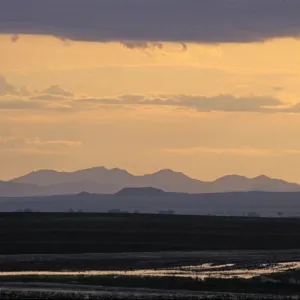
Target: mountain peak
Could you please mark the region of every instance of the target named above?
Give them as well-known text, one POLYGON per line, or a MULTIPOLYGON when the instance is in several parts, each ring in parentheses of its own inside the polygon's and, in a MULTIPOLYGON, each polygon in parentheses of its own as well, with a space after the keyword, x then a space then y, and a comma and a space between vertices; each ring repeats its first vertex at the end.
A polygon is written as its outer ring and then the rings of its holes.
POLYGON ((124 170, 119 168, 115 168, 109 169, 103 166, 97 166, 99 167, 94 167, 81 170, 78 170, 74 172, 77 173, 84 173, 82 172, 89 173, 97 174, 102 173, 115 173, 115 174, 119 173, 131 175, 130 174, 127 170, 124 170))
POLYGON ((258 176, 257 176, 251 179, 264 180, 271 180, 273 179, 263 174, 258 176))
POLYGON ((87 168, 85 169, 77 170, 73 173, 85 172, 89 172, 104 171, 108 171, 108 169, 103 166, 97 166, 95 167, 87 168))
POLYGON ((113 173, 118 173, 131 174, 126 170, 118 168, 113 168, 108 170, 113 173))
POLYGON ((174 171, 170 169, 162 169, 154 173, 150 174, 151 175, 167 175, 165 176, 172 175, 178 175, 186 177, 189 177, 184 174, 183 173, 174 171))
POLYGON ((15 181, 19 181, 23 179, 24 178, 35 178, 41 176, 50 176, 54 175, 54 176, 59 173, 58 171, 49 169, 41 169, 39 170, 34 170, 20 177, 17 177, 10 180, 10 181, 14 182, 15 181))
POLYGON ((171 174, 178 173, 170 169, 162 169, 160 170, 159 170, 153 174, 156 174, 161 173, 163 174, 166 173, 164 174, 173 173, 171 174))
POLYGON ((231 174, 227 175, 226 175, 219 178, 214 181, 215 182, 227 181, 238 180, 247 180, 250 178, 241 175, 231 174))

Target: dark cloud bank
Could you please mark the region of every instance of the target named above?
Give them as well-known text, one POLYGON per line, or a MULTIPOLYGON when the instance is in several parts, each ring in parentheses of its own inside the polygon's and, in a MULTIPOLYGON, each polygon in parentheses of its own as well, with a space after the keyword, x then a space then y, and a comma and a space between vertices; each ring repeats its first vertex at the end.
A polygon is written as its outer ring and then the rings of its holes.
POLYGON ((145 41, 152 42, 159 41, 216 43, 225 42, 253 42, 280 37, 298 37, 300 32, 300 0, 294 0, 161 0, 29 0, 0 0, 0 33, 8 33, 16 37, 20 34, 46 34, 74 40, 93 41, 145 41))

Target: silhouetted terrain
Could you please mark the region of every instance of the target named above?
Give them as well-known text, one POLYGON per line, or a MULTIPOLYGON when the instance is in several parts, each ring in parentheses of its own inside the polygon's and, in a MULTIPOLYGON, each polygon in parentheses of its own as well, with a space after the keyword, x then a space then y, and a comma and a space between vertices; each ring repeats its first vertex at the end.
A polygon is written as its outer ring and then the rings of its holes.
POLYGON ((15 196, 56 195, 76 194, 85 191, 91 193, 103 193, 110 194, 115 193, 123 188, 138 187, 151 187, 163 190, 167 192, 188 193, 211 193, 241 191, 261 191, 284 192, 291 192, 300 191, 300 185, 283 181, 278 179, 273 179, 266 176, 260 176, 253 178, 235 175, 228 175, 211 182, 206 182, 190 178, 182 173, 169 170, 162 170, 152 174, 148 174, 140 176, 135 176, 124 170, 118 169, 107 169, 103 167, 97 167, 89 169, 70 172, 60 172, 52 170, 42 170, 33 172, 18 178, 13 179, 9 183, 5 182, 0 183, 0 196, 4 197, 15 196))
POLYGON ((126 188, 114 194, 94 194, 83 192, 73 195, 63 195, 51 196, 0 198, 0 211, 5 212, 22 211, 26 210, 42 212, 67 212, 71 211, 90 212, 128 212, 132 213, 136 212, 145 213, 170 213, 190 215, 210 215, 249 216, 290 217, 288 216, 300 217, 300 193, 258 192, 211 193, 203 194, 168 193, 158 189, 150 188, 126 188))
POLYGON ((23 196, 34 195, 43 194, 43 188, 36 185, 31 184, 10 182, 0 181, 0 197, 3 196, 14 197, 23 196))
POLYGON ((300 249, 300 219, 243 218, 235 217, 174 216, 170 215, 118 214, 61 214, 21 213, 7 214, 1 213, 0 218, 0 254, 51 253, 91 253, 114 252, 133 252, 206 250, 273 249, 300 249))

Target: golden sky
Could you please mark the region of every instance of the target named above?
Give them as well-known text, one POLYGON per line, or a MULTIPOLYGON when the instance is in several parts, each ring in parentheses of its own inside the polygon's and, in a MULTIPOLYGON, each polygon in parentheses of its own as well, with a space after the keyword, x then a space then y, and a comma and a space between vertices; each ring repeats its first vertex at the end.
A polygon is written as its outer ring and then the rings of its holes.
POLYGON ((1 34, 0 39, 0 128, 0 179, 6 180, 33 170, 48 168, 62 170, 71 170, 99 166, 123 168, 134 174, 143 174, 165 168, 183 172, 192 177, 208 181, 227 174, 238 174, 252 177, 262 174, 300 183, 300 103, 300 55, 300 41, 292 38, 280 38, 258 43, 221 43, 217 44, 173 43, 163 43, 163 47, 150 44, 146 47, 132 48, 120 43, 78 42, 40 35, 20 35, 14 42, 11 35, 1 34))

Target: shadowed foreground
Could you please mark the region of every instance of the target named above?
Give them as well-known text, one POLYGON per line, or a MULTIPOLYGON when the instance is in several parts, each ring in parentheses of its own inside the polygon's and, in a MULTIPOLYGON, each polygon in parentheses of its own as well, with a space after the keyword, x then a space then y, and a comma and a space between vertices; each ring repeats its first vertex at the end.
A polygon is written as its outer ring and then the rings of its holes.
POLYGON ((51 284, 40 283, 38 284, 29 284, 25 285, 21 283, 8 283, 0 288, 0 299, 42 299, 46 300, 55 299, 101 299, 105 300, 112 299, 143 299, 147 300, 154 299, 162 299, 173 300, 185 299, 189 300, 204 299, 213 299, 217 300, 226 299, 278 299, 296 299, 295 296, 262 294, 240 293, 204 292, 180 291, 170 290, 160 290, 140 288, 112 288, 80 286, 76 287, 76 291, 71 285, 51 284))
POLYGON ((0 218, 0 254, 40 254, 102 253, 135 252, 177 251, 219 250, 300 249, 300 219, 276 218, 223 217, 167 215, 119 214, 51 213, 1 213, 0 218))

